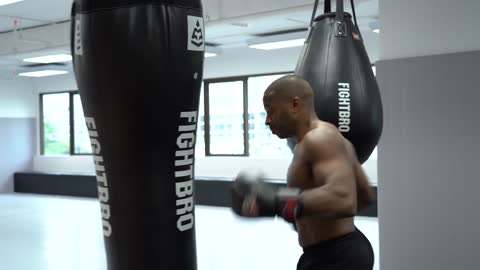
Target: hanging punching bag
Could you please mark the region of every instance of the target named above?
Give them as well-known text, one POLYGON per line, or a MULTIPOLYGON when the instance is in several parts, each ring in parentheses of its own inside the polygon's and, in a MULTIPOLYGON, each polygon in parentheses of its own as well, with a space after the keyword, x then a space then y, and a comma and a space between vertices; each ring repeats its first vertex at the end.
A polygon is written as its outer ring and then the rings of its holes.
MULTIPOLYGON (((336 12, 330 12, 330 0, 326 0, 324 14, 314 19, 318 2, 318 0, 315 3, 309 35, 302 51, 295 70, 295 74, 299 75, 309 82, 315 92, 315 108, 320 119, 334 124, 349 141, 354 145, 360 162, 364 163, 369 157, 379 141, 383 126, 383 110, 378 85, 372 70, 371 64, 365 48, 357 25, 352 23, 352 16, 343 10, 343 0, 337 0, 336 12)), ((295 142, 289 139, 288 144, 293 149, 295 142)), ((355 18, 353 0, 351 0, 353 13, 355 18)))
POLYGON ((71 46, 75 75, 83 107, 86 124, 90 137, 96 174, 100 209, 99 218, 102 222, 107 265, 109 270, 153 270, 164 269, 193 270, 197 268, 195 231, 193 178, 195 137, 200 89, 203 75, 204 43, 204 26, 201 0, 164 1, 128 0, 74 0, 72 9, 71 32, 71 46))

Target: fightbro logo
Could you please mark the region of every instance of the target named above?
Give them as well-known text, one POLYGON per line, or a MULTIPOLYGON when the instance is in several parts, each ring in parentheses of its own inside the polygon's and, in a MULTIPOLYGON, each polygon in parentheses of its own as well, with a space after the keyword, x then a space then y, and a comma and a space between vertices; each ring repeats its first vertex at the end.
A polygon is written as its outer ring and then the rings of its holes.
POLYGON ((175 187, 176 201, 177 229, 180 231, 184 231, 192 229, 194 224, 194 218, 193 214, 194 210, 193 191, 194 150, 197 119, 197 111, 186 111, 180 113, 180 115, 177 138, 177 148, 175 154, 175 187))
POLYGON ((110 237, 112 233, 112 227, 110 221, 110 217, 111 217, 109 201, 110 199, 109 192, 109 188, 106 171, 102 154, 102 147, 99 139, 99 135, 95 121, 94 117, 85 117, 87 129, 88 129, 89 135, 91 141, 92 151, 95 166, 97 183, 98 191, 98 196, 100 203, 104 236, 110 237))
POLYGON ((351 119, 350 102, 350 84, 348 83, 338 83, 339 108, 338 129, 342 132, 349 132, 350 130, 351 119))
POLYGON ((204 51, 204 22, 202 17, 194 16, 187 16, 188 26, 188 45, 187 50, 198 51, 204 51))

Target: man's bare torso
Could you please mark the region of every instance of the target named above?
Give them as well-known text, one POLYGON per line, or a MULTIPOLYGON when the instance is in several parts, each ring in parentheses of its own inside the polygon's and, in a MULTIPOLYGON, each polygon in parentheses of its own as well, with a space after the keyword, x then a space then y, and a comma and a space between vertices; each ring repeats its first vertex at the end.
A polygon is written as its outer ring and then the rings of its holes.
MULTIPOLYGON (((297 220, 296 225, 299 236, 300 245, 304 247, 326 240, 334 238, 352 232, 354 228, 353 217, 340 219, 324 220, 313 217, 305 217, 297 220)), ((305 154, 306 150, 301 141, 297 145, 294 152, 293 158, 288 171, 287 180, 288 186, 294 187, 298 187, 302 189, 309 189, 317 187, 318 183, 313 180, 312 166, 305 154)), ((346 148, 345 155, 348 155, 348 159, 354 167, 355 165, 355 157, 354 148, 348 140, 343 139, 346 148)), ((321 127, 327 123, 319 122, 316 128, 323 128, 321 127)))

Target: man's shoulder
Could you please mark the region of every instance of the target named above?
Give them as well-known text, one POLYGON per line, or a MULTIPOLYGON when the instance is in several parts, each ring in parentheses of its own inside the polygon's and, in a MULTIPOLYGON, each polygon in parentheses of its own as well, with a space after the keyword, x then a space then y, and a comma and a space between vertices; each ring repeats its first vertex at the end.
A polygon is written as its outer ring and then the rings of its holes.
POLYGON ((343 142, 343 137, 336 127, 332 124, 324 122, 321 122, 314 128, 307 133, 304 138, 305 150, 309 152, 315 156, 320 155, 329 155, 336 151, 337 151, 338 147, 342 146, 343 142))
POLYGON ((342 138, 343 138, 339 130, 333 124, 326 122, 319 122, 317 126, 308 132, 306 134, 304 139, 307 144, 311 144, 315 145, 336 142, 341 142, 342 138))

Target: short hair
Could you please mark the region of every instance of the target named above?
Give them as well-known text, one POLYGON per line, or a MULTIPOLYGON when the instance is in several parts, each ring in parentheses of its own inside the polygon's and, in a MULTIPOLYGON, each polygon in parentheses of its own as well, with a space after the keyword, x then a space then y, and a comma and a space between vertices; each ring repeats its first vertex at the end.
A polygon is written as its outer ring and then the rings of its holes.
POLYGON ((297 96, 307 104, 313 107, 313 101, 314 93, 312 88, 308 82, 298 75, 294 75, 290 74, 281 77, 270 84, 267 88, 264 93, 265 96, 276 97, 288 100, 297 96))

